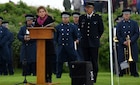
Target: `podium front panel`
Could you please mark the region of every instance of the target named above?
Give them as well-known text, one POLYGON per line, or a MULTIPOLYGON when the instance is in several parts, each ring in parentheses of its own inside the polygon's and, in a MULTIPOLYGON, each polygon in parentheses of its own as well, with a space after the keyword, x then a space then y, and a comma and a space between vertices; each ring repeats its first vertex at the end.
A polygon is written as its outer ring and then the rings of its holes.
POLYGON ((28 29, 30 33, 30 38, 33 39, 52 39, 54 36, 53 31, 54 33, 54 28, 52 27, 45 28, 41 27, 36 27, 32 28, 28 28, 28 29))

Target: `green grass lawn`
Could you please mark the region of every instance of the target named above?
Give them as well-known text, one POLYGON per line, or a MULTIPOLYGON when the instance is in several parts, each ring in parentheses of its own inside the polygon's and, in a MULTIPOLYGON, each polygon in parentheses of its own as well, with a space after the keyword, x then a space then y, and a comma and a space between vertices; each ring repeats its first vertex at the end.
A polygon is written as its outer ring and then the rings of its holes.
MULTIPOLYGON (((24 78, 25 77, 21 76, 21 71, 17 71, 17 69, 15 75, 11 76, 0 76, 0 85, 13 85, 20 82, 23 82, 24 78)), ((120 83, 118 84, 118 77, 114 76, 114 85, 136 85, 140 85, 140 78, 135 78, 131 76, 125 75, 127 76, 121 77, 120 76, 119 81, 120 83)), ((99 72, 98 79, 97 78, 97 83, 93 85, 111 85, 110 78, 110 73, 108 72, 99 72)), ((71 79, 69 78, 69 74, 67 73, 65 73, 61 76, 63 77, 59 79, 55 78, 55 75, 53 75, 53 81, 54 83, 59 82, 60 84, 58 85, 71 85, 71 79)), ((32 76, 27 76, 27 81, 30 82, 35 83, 36 81, 36 77, 32 76)))

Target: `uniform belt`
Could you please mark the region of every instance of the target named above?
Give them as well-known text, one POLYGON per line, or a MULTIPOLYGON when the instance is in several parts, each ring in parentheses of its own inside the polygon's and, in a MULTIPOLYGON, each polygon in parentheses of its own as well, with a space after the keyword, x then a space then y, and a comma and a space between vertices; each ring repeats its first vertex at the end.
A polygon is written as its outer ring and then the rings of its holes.
POLYGON ((70 44, 66 43, 63 43, 60 45, 64 46, 68 46, 70 44))
POLYGON ((32 43, 25 43, 24 45, 28 46, 32 45, 32 43))

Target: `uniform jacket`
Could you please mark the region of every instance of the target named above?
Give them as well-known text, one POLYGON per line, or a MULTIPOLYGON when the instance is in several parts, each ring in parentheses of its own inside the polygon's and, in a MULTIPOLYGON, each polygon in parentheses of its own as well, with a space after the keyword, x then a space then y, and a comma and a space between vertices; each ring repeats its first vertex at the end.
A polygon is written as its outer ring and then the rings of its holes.
POLYGON ((77 26, 72 25, 71 23, 65 24, 62 23, 57 26, 56 27, 55 40, 58 44, 58 46, 65 46, 74 47, 74 42, 77 38, 78 40, 78 33, 77 35, 78 31, 79 30, 75 27, 77 26))
POLYGON ((118 24, 116 28, 117 28, 117 37, 119 41, 118 45, 119 43, 118 50, 118 58, 119 62, 125 61, 124 60, 124 47, 127 47, 123 44, 124 42, 125 40, 126 42, 126 38, 128 34, 130 36, 131 44, 131 51, 134 62, 135 61, 139 60, 138 59, 138 47, 137 42, 139 35, 139 28, 137 22, 136 22, 132 20, 128 20, 128 21, 123 20, 119 23, 118 24))
MULTIPOLYGON (((77 56, 77 60, 83 60, 83 56, 81 50, 81 46, 80 48, 79 43, 77 43, 76 46, 77 56)), ((77 27, 75 28, 78 28, 78 38, 80 41, 81 37, 80 28, 78 27, 79 25, 80 24, 73 23, 71 23, 77 27)))
POLYGON ((1 59, 6 60, 7 60, 9 55, 10 55, 9 52, 8 46, 8 42, 10 35, 9 34, 9 30, 6 28, 2 26, 0 26, 0 55, 1 59))
MULTIPOLYGON (((74 47, 74 41, 78 39, 78 30, 75 25, 71 24, 72 23, 64 24, 62 23, 57 26, 56 27, 55 38, 55 42, 56 42, 58 46, 57 50, 58 48, 58 55, 62 54, 66 54, 64 53, 67 52, 69 54, 77 55, 75 50, 74 47), (65 52, 62 51, 66 50, 65 51, 65 52)), ((71 57, 69 56, 73 56, 71 55, 63 55, 58 57, 62 57, 57 60, 65 60, 66 56, 71 57)), ((74 57, 76 57, 75 55, 74 57)))
POLYGON ((8 62, 12 62, 12 56, 13 58, 12 54, 13 56, 12 44, 14 40, 14 36, 12 32, 9 31, 9 35, 10 35, 8 39, 8 45, 9 53, 8 62))
POLYGON ((79 21, 79 26, 81 34, 80 46, 81 45, 83 47, 99 47, 100 42, 100 38, 103 33, 104 29, 102 18, 97 14, 93 13, 93 14, 90 19, 88 19, 86 14, 80 16, 79 21))
POLYGON ((6 28, 2 26, 0 26, 0 45, 2 48, 3 44, 7 42, 9 35, 8 37, 9 30, 6 28))
POLYGON ((77 30, 78 34, 78 40, 80 40, 81 36, 79 25, 80 24, 71 23, 76 26, 76 28, 78 31, 77 30))
POLYGON ((22 43, 20 53, 20 59, 21 63, 25 58, 27 61, 28 62, 36 62, 36 40, 32 40, 32 39, 28 41, 25 41, 24 39, 24 35, 26 35, 26 31, 27 27, 26 25, 22 27, 21 27, 17 37, 18 37, 18 38, 22 43))

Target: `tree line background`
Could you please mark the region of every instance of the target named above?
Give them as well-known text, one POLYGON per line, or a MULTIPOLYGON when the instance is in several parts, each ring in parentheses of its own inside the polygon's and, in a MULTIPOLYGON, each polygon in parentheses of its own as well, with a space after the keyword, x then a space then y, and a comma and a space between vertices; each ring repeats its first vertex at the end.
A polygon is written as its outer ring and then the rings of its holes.
MULTIPOLYGON (((29 6, 25 3, 21 1, 19 2, 17 3, 19 4, 15 4, 11 2, 3 4, 0 4, 0 16, 1 16, 5 19, 3 20, 9 21, 9 26, 10 30, 14 35, 14 41, 12 45, 13 51, 13 58, 14 68, 20 68, 21 66, 19 61, 20 55, 20 47, 21 43, 17 38, 17 34, 19 31, 21 26, 23 26, 25 22, 25 17, 23 17, 27 14, 32 14, 36 15, 36 11, 37 7, 29 6)), ((103 20, 105 29, 103 34, 101 38, 101 44, 99 52, 99 71, 109 71, 110 67, 110 58, 109 54, 110 56, 109 49, 109 36, 108 19, 108 15, 109 14, 105 13, 101 15, 103 20)), ((54 17, 55 21, 55 25, 56 25, 61 22, 61 15, 60 17, 61 11, 58 9, 52 9, 48 6, 46 6, 46 10, 47 9, 49 14, 54 17)), ((132 14, 132 19, 136 20, 139 24, 140 26, 140 15, 134 14, 132 14)), ((114 19, 115 18, 119 15, 121 15, 121 11, 119 8, 113 15, 114 19)), ((140 54, 140 40, 138 40, 139 48, 139 56, 140 54)), ((138 62, 138 66, 140 69, 140 61, 138 62)), ((72 22, 72 17, 71 20, 72 22)), ((140 59, 140 55, 139 58, 140 59)))

